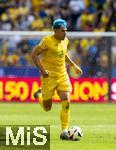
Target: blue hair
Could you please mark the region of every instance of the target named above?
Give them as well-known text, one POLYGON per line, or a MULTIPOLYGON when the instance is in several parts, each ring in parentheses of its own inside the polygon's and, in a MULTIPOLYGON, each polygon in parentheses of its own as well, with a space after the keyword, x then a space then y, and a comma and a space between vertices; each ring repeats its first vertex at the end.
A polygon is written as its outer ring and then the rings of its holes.
POLYGON ((65 20, 61 19, 56 19, 53 23, 53 27, 54 29, 62 27, 65 27, 66 29, 67 25, 67 24, 65 20))

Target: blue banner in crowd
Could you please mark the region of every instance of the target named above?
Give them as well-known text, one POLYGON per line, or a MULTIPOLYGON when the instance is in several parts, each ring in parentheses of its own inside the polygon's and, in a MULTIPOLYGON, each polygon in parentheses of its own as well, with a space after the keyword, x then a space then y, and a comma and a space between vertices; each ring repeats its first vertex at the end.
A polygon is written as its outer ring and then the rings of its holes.
POLYGON ((21 77, 35 77, 40 76, 40 74, 39 70, 35 67, 0 67, 0 77, 8 76, 21 77))
MULTIPOLYGON (((0 77, 10 76, 17 77, 39 77, 40 75, 40 74, 39 70, 35 67, 0 67, 0 77)), ((97 68, 95 69, 96 71, 93 76, 90 76, 90 72, 91 68, 86 66, 84 66, 82 67, 83 73, 82 77, 104 77, 102 76, 96 76, 97 68)), ((116 76, 116 67, 112 67, 112 78, 115 78, 116 76)), ((71 71, 70 69, 69 75, 72 77, 71 71)))

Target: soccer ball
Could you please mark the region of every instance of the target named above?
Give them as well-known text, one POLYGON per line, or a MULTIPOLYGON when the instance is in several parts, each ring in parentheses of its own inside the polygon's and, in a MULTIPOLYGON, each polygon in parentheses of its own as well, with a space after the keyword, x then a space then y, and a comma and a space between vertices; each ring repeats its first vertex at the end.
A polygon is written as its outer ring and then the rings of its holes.
POLYGON ((74 126, 72 127, 68 130, 69 138, 74 141, 76 141, 74 140, 78 141, 82 138, 83 134, 81 128, 77 126, 74 126))

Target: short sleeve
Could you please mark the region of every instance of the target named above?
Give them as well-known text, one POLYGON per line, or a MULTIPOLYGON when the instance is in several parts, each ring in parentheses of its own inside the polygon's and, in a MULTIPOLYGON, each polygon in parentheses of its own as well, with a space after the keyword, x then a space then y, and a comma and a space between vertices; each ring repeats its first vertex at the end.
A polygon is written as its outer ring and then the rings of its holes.
POLYGON ((38 46, 42 49, 45 50, 47 49, 47 42, 46 38, 43 38, 39 44, 38 46))
POLYGON ((70 39, 66 38, 66 43, 68 47, 69 44, 69 40, 70 39))

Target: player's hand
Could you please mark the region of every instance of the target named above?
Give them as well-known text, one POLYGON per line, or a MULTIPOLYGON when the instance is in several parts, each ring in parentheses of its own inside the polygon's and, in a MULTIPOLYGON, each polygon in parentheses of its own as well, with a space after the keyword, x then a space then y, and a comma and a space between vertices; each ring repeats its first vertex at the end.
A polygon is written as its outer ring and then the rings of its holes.
POLYGON ((83 73, 82 69, 76 65, 75 64, 74 68, 77 74, 82 75, 83 73))
POLYGON ((41 72, 43 77, 43 78, 47 78, 49 75, 49 71, 47 70, 45 70, 41 72))

